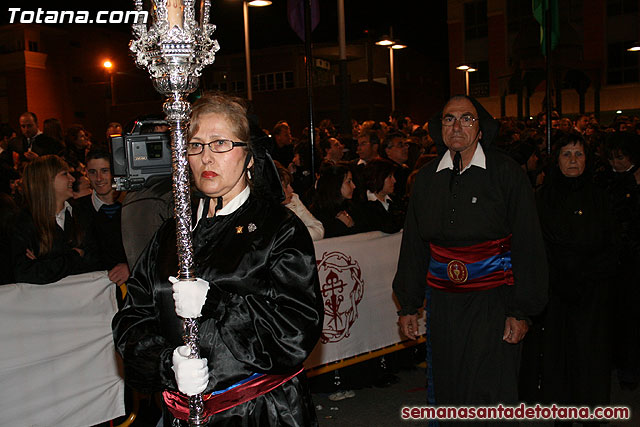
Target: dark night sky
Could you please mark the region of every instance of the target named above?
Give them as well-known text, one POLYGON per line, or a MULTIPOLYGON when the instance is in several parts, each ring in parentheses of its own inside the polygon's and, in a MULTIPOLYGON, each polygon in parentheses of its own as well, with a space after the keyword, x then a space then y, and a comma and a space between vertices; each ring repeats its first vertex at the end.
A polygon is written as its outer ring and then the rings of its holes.
MULTIPOLYGON (((447 51, 446 0, 431 0, 427 2, 421 2, 405 0, 395 1, 345 0, 345 8, 347 41, 363 37, 368 29, 374 39, 388 33, 391 26, 395 37, 416 50, 429 54, 432 58, 446 61, 447 51), (426 13, 416 7, 421 3, 427 6, 426 13)), ((261 8, 249 8, 251 48, 256 48, 296 43, 301 43, 287 22, 287 0, 274 0, 272 6, 261 8)), ((219 54, 242 51, 244 42, 242 6, 240 0, 212 0, 212 22, 219 26, 216 35, 222 49, 219 54)), ((24 10, 37 10, 38 6, 45 10, 85 10, 94 11, 106 8, 106 10, 133 10, 133 0, 116 0, 108 2, 59 2, 19 0, 9 0, 2 12, 2 24, 8 23, 8 7, 18 7, 24 10)), ((320 23, 312 35, 313 42, 337 42, 338 35, 337 24, 337 0, 318 0, 320 4, 320 23)), ((107 26, 115 30, 130 32, 130 26, 113 24, 107 26)))

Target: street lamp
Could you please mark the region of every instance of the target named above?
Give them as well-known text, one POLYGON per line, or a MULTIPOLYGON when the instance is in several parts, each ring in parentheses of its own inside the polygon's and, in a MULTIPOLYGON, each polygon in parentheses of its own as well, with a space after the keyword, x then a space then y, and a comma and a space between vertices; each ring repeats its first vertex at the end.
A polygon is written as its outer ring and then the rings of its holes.
POLYGON ((114 63, 109 59, 105 59, 102 64, 106 71, 108 72, 109 76, 109 82, 111 102, 111 106, 115 106, 115 102, 114 81, 114 70, 113 72, 114 63))
POLYGON ((383 38, 375 43, 378 45, 386 47, 389 49, 390 71, 390 78, 391 100, 391 110, 395 112, 395 84, 394 61, 394 50, 402 49, 407 47, 407 46, 395 40, 391 37, 383 36, 383 38))
POLYGON ((466 95, 469 96, 469 73, 477 71, 476 69, 471 67, 467 65, 461 65, 455 68, 462 71, 465 71, 465 73, 466 95))
POLYGON ((268 0, 243 0, 243 9, 244 29, 245 49, 246 69, 247 91, 247 96, 248 100, 252 100, 252 82, 250 58, 249 26, 249 22, 248 7, 261 7, 268 6, 272 4, 272 2, 268 0))
POLYGON ((635 43, 628 48, 627 47, 627 51, 632 52, 640 52, 640 41, 636 41, 635 43))

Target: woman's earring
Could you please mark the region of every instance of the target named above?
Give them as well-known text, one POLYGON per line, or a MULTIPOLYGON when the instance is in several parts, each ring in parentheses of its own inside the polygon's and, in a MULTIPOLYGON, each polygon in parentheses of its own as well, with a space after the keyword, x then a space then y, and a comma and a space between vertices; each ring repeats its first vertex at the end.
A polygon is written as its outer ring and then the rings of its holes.
POLYGON ((247 175, 249 180, 250 179, 251 181, 252 177, 251 172, 250 170, 247 170, 247 175))

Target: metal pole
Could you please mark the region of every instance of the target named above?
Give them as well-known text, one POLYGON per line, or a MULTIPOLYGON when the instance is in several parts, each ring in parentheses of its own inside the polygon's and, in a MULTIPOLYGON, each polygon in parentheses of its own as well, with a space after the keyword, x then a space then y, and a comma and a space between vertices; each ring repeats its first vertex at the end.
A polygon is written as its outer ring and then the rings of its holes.
POLYGON ((338 13, 339 41, 340 71, 340 126, 341 134, 351 134, 351 125, 349 104, 349 78, 347 70, 346 40, 345 29, 344 0, 337 0, 338 13))
POLYGON ((389 47, 390 69, 390 74, 391 96, 391 108, 392 112, 395 111, 395 86, 394 63, 394 58, 393 49, 389 47))
POLYGON ((245 51, 246 72, 247 90, 247 99, 252 101, 252 80, 251 73, 250 52, 249 27, 248 2, 243 0, 244 31, 245 51))
POLYGON ((547 147, 547 154, 551 155, 551 140, 552 118, 552 107, 551 90, 552 76, 551 53, 551 11, 550 2, 546 2, 545 19, 545 40, 546 62, 546 125, 547 147))
MULTIPOLYGON (((175 206, 177 250, 179 266, 178 280, 195 280, 191 234, 191 212, 188 163, 186 153, 186 131, 192 107, 185 98, 197 88, 203 68, 212 63, 219 48, 217 41, 210 39, 215 27, 209 23, 210 0, 202 0, 200 21, 196 23, 194 9, 194 0, 182 0, 170 4, 165 0, 155 0, 154 5, 157 9, 153 24, 148 29, 146 24, 136 22, 133 26, 134 38, 131 42, 130 47, 138 66, 148 69, 156 90, 167 97, 163 107, 171 130, 172 148, 173 191, 175 206)), ((199 333, 197 320, 192 318, 183 321, 183 340, 190 350, 190 358, 200 358, 198 345, 199 333)), ((204 411, 202 393, 189 397, 189 426, 205 426, 204 411)), ((135 11, 142 11, 144 0, 135 0, 135 11)))
POLYGON ((469 71, 468 68, 465 72, 466 95, 469 96, 469 71))
POLYGON ((315 126, 314 121, 313 98, 313 75, 312 70, 313 62, 311 38, 311 0, 304 0, 305 45, 306 82, 307 89, 308 105, 309 129, 309 138, 311 153, 311 171, 313 182, 315 182, 315 134, 314 130, 315 126))
POLYGON ((109 72, 110 80, 110 84, 111 102, 111 106, 115 106, 116 105, 115 98, 114 85, 114 81, 113 72, 109 72))

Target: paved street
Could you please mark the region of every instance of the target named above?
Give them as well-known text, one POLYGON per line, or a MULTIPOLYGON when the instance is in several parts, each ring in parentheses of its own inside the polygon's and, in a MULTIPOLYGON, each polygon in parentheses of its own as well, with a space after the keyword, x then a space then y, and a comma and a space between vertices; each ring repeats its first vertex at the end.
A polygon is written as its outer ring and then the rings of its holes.
MULTIPOLYGON (((398 375, 400 381, 388 388, 376 388, 372 387, 357 390, 354 398, 333 402, 328 399, 328 394, 314 394, 313 398, 316 405, 320 405, 321 409, 316 409, 320 427, 348 426, 350 427, 395 426, 416 425, 415 421, 403 421, 400 417, 400 411, 402 406, 423 406, 426 401, 425 378, 423 369, 409 370, 400 371, 398 375)), ((620 390, 616 380, 612 384, 612 404, 632 407, 632 419, 628 422, 611 421, 607 426, 640 426, 640 388, 634 391, 620 390)), ((526 423, 526 426, 553 426, 552 422, 526 423)), ((418 424, 426 424, 425 420, 418 424)))
MULTIPOLYGON (((387 388, 366 387, 355 391, 355 397, 336 402, 328 400, 329 393, 314 393, 313 398, 320 427, 373 427, 377 426, 386 427, 413 425, 426 425, 426 421, 404 421, 399 417, 402 406, 423 406, 426 401, 426 395, 424 369, 416 368, 412 370, 402 370, 397 374, 399 382, 387 388)), ((628 422, 613 421, 607 425, 612 427, 623 426, 640 426, 640 388, 633 391, 621 390, 615 380, 612 384, 612 405, 631 406, 632 419, 628 422)), ((143 400, 140 416, 133 424, 134 427, 155 427, 159 414, 154 404, 143 400)), ((526 427, 553 426, 553 422, 526 422, 526 427)))

